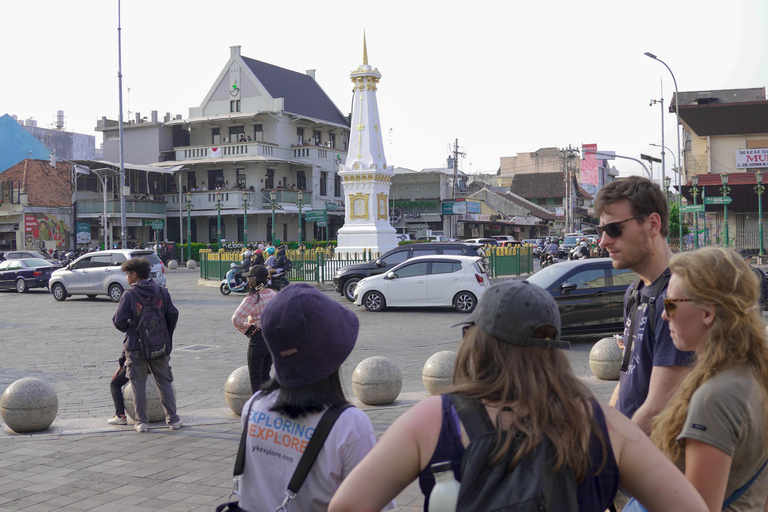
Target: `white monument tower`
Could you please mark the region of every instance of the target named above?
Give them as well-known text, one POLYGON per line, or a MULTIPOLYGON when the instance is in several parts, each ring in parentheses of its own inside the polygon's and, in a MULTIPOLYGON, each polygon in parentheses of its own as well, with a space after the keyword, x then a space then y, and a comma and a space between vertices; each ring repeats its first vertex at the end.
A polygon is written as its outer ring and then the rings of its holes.
POLYGON ((364 35, 363 64, 351 73, 351 79, 354 85, 354 94, 348 155, 345 164, 339 166, 345 198, 345 224, 338 232, 336 254, 359 253, 369 249, 375 253, 383 253, 397 246, 396 230, 389 224, 389 192, 394 171, 392 166, 387 167, 384 151, 376 97, 377 85, 381 77, 380 71, 368 65, 367 48, 364 35))

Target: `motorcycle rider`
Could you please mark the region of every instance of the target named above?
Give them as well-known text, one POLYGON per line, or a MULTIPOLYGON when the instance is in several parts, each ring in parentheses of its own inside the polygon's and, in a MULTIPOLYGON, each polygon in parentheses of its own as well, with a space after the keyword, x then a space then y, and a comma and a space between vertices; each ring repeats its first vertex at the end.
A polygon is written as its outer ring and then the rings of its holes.
POLYGON ((263 265, 264 265, 265 261, 263 255, 263 251, 260 249, 258 249, 254 251, 252 266, 263 265))
POLYGON ((587 246, 586 241, 582 241, 579 245, 579 247, 576 253, 576 258, 579 259, 586 259, 590 257, 590 252, 587 246))
POLYGON ((243 260, 242 264, 235 267, 235 268, 240 269, 234 275, 235 282, 238 287, 242 284, 242 275, 250 270, 252 263, 251 259, 252 253, 249 249, 243 253, 243 260))
POLYGON ((550 241, 545 250, 545 260, 543 261, 550 262, 554 262, 557 257, 559 246, 556 239, 554 238, 550 240, 550 241))

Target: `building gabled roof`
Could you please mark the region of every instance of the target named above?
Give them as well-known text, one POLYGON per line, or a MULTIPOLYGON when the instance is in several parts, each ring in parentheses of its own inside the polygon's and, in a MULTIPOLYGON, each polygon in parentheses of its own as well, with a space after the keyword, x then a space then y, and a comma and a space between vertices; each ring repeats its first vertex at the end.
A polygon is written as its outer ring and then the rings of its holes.
POLYGON ((0 181, 19 181, 24 192, 27 196, 29 205, 41 207, 70 207, 72 203, 72 196, 71 179, 72 165, 68 163, 59 161, 53 168, 47 160, 26 159, 0 173, 0 181))
POLYGON ((273 98, 283 98, 286 112, 342 125, 349 126, 348 120, 335 105, 315 80, 311 76, 293 71, 243 56, 242 59, 273 98))
POLYGON ((515 175, 510 186, 510 192, 527 199, 536 198, 565 197, 565 181, 563 172, 546 172, 544 173, 520 173, 515 175))

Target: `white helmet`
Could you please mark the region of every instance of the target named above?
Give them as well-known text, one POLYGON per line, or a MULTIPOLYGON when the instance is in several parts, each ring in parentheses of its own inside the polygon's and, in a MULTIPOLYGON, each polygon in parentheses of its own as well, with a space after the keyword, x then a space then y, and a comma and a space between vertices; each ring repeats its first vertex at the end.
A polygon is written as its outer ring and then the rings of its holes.
POLYGON ((251 257, 253 253, 249 250, 248 250, 244 252, 243 255, 244 258, 249 258, 251 257))
POLYGON ((581 247, 586 247, 586 242, 582 241, 580 244, 581 247))

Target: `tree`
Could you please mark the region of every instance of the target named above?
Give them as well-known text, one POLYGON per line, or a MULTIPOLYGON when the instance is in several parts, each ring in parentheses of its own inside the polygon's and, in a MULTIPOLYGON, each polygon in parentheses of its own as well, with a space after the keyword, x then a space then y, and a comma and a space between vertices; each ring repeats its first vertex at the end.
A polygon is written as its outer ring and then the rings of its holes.
MULTIPOLYGON (((677 203, 675 202, 669 202, 669 230, 670 238, 677 239, 679 235, 680 215, 677 203)), ((688 227, 683 223, 683 236, 687 235, 690 231, 688 227)))

